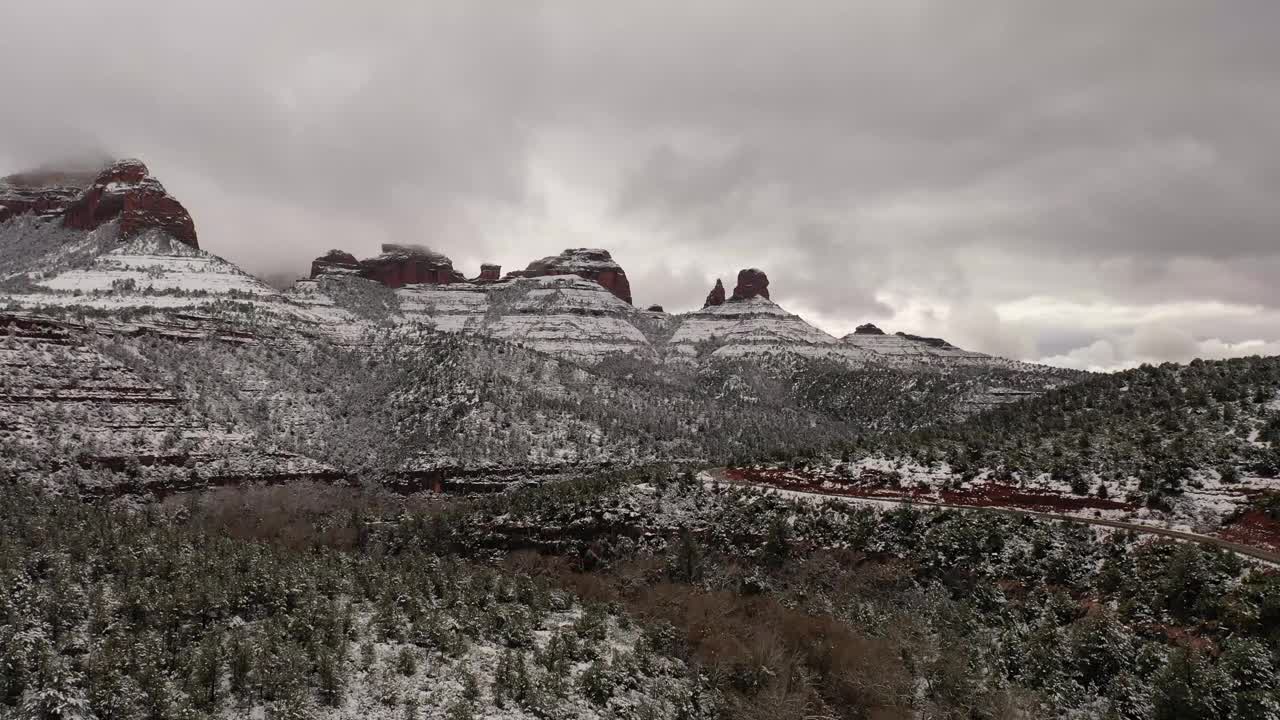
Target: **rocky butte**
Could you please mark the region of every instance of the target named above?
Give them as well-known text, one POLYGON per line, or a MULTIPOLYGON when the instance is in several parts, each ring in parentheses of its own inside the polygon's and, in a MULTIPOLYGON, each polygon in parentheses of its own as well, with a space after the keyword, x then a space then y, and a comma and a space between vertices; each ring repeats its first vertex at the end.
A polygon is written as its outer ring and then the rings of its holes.
POLYGON ((374 258, 361 261, 363 275, 395 289, 410 284, 446 284, 466 281, 461 273, 455 270, 449 257, 419 245, 382 244, 382 254, 374 258))
POLYGON ((768 286, 770 281, 764 271, 754 268, 740 270, 737 280, 737 284, 729 301, 736 301, 745 300, 756 297, 769 298, 768 286))
POLYGON ((459 283, 489 284, 512 278, 529 278, 560 275, 575 275, 597 283, 628 304, 632 303, 631 289, 625 272, 606 249, 567 249, 558 255, 534 261, 524 270, 510 272, 503 278, 500 264, 482 263, 479 276, 469 280, 453 267, 451 258, 420 245, 384 244, 378 257, 358 261, 351 253, 335 249, 312 261, 311 279, 328 274, 348 274, 371 279, 393 288, 419 284, 436 285, 459 283))
POLYGON ((560 255, 546 257, 531 263, 525 270, 508 273, 508 277, 534 277, 575 274, 585 279, 592 280, 609 290, 617 297, 627 303, 632 304, 631 288, 625 272, 607 250, 590 248, 565 249, 560 255))
POLYGON ((393 244, 382 244, 382 254, 373 258, 358 260, 351 254, 340 250, 332 250, 312 262, 311 279, 328 274, 351 274, 377 281, 391 288, 397 288, 413 284, 448 284, 466 281, 461 273, 454 269, 451 260, 446 256, 420 245, 393 244))
POLYGON ((768 284, 769 280, 766 273, 756 268, 748 268, 740 271, 737 278, 737 282, 732 295, 726 299, 726 290, 721 280, 717 279, 713 288, 708 295, 703 308, 719 306, 727 302, 733 302, 742 301, 757 297, 769 298, 768 284))
POLYGON ((0 179, 0 223, 26 213, 34 213, 44 219, 59 221, 65 228, 89 231, 118 219, 120 239, 129 239, 152 229, 158 229, 194 248, 199 248, 194 223, 187 210, 149 173, 147 166, 137 159, 116 160, 96 171, 45 169, 13 175, 0 179))

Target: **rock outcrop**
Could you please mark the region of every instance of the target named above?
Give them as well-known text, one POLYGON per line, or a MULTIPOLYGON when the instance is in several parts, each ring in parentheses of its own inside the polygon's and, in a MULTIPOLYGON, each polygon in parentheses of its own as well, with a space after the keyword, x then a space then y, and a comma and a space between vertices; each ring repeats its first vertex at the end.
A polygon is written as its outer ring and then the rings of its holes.
POLYGON ((528 348, 582 362, 595 362, 609 355, 625 354, 634 357, 652 357, 653 348, 635 321, 642 312, 627 304, 598 282, 568 273, 530 278, 510 277, 496 283, 456 283, 440 285, 425 284, 408 286, 394 291, 401 316, 445 332, 461 332, 483 335, 520 344, 528 348))
POLYGON ((908 340, 923 343, 932 347, 939 348, 955 348, 951 344, 944 339, 935 337, 920 336, 899 331, 894 334, 908 340))
POLYGON ((446 284, 466 281, 461 273, 455 270, 450 259, 446 256, 419 245, 384 244, 378 257, 361 261, 363 276, 377 281, 389 287, 396 288, 412 284, 446 284))
POLYGON ((420 245, 382 244, 382 254, 374 258, 359 260, 349 253, 339 250, 332 250, 312 262, 311 279, 328 274, 353 274, 379 282, 391 288, 396 288, 414 284, 445 284, 465 282, 463 275, 453 268, 452 261, 447 256, 420 245))
POLYGON ((887 334, 875 325, 869 323, 856 327, 855 332, 843 337, 841 341, 845 346, 863 353, 869 362, 905 367, 973 365, 986 366, 1008 362, 979 353, 962 350, 939 338, 919 336, 901 332, 887 334))
POLYGON ((740 270, 733 294, 728 300, 733 301, 739 301, 757 297, 770 298, 768 289, 769 279, 763 271, 754 268, 740 270))
POLYGON ((93 180, 97 174, 89 174, 52 171, 38 171, 13 175, 0 179, 0 224, 16 216, 32 213, 47 219, 58 218, 93 180))
POLYGON ((730 358, 781 353, 793 353, 804 356, 839 357, 844 351, 835 338, 780 307, 762 295, 755 295, 715 305, 709 305, 697 311, 678 316, 679 323, 666 345, 679 356, 698 360, 709 355, 722 358, 730 358))
POLYGON ((508 277, 536 277, 572 274, 598 283, 612 292, 615 296, 629 304, 633 302, 630 286, 624 270, 612 257, 609 251, 601 249, 578 248, 565 250, 557 256, 549 256, 533 262, 524 270, 508 273, 508 277))
POLYGON ((324 255, 315 259, 312 263, 310 275, 312 279, 324 274, 337 273, 359 274, 362 266, 354 255, 334 248, 324 255))
POLYGON ((479 277, 473 282, 487 283, 498 282, 501 278, 501 265, 489 263, 484 263, 481 266, 479 277))
POLYGON ((710 307, 722 305, 726 300, 726 291, 721 280, 717 279, 715 285, 708 295, 703 307, 710 307))
POLYGON ((82 170, 42 170, 10 176, 0 182, 0 223, 21 214, 34 213, 46 219, 61 218, 63 227, 91 232, 109 222, 119 220, 119 238, 128 240, 150 230, 157 229, 193 248, 199 248, 194 223, 185 208, 151 175, 145 164, 137 160, 118 160, 92 175, 82 170))

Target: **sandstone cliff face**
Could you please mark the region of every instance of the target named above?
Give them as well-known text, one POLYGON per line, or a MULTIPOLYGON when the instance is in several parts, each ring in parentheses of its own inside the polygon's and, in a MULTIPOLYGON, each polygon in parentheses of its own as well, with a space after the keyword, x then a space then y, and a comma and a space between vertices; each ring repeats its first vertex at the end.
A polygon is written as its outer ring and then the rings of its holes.
POLYGON ((615 296, 627 303, 632 304, 631 288, 625 272, 619 264, 614 261, 609 251, 601 249, 578 248, 565 250, 556 256, 551 256, 532 262, 524 271, 512 271, 507 277, 536 277, 573 274, 588 280, 593 280, 612 292, 615 296))
POLYGON ((382 254, 373 258, 358 260, 351 254, 340 250, 332 250, 312 262, 311 279, 328 274, 355 274, 393 288, 419 284, 446 284, 466 281, 461 273, 455 270, 451 260, 446 256, 420 245, 382 244, 382 254))
POLYGON ((487 283, 496 282, 501 279, 501 266, 496 264, 486 263, 481 265, 480 275, 476 278, 475 282, 487 283))
POLYGON ((384 244, 378 257, 361 261, 362 275, 393 288, 416 284, 446 284, 466 281, 461 273, 455 270, 449 258, 422 246, 412 245, 384 244))
MULTIPOLYGON (((483 264, 478 278, 468 280, 454 268, 451 258, 421 246, 385 244, 381 256, 357 261, 350 253, 334 250, 312 261, 311 279, 327 274, 355 274, 393 288, 399 288, 409 285, 444 285, 456 283, 490 284, 502 282, 501 266, 490 263, 483 264)), ((559 255, 533 261, 526 269, 508 273, 505 279, 573 275, 595 282, 628 304, 632 303, 631 289, 624 270, 612 258, 608 251, 597 249, 567 249, 559 255)))
POLYGON ((736 287, 729 301, 739 301, 759 297, 768 299, 770 295, 768 290, 769 280, 764 272, 755 268, 749 268, 739 271, 736 287))
POLYGON ((334 248, 324 255, 317 258, 312 262, 310 277, 313 279, 321 275, 332 273, 347 273, 358 274, 361 269, 360 263, 354 255, 334 248))
POLYGON ((0 223, 20 215, 33 214, 43 219, 59 220, 64 228, 92 232, 107 223, 118 220, 119 238, 128 240, 155 228, 194 248, 199 248, 194 223, 185 208, 151 175, 145 164, 137 160, 118 160, 91 177, 85 171, 68 171, 46 170, 9 176, 0 181, 0 223))

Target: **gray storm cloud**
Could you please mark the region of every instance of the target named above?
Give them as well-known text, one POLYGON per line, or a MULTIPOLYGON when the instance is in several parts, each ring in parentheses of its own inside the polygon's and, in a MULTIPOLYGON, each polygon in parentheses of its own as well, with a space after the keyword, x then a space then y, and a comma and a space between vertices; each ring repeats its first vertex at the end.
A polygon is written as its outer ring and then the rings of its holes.
POLYGON ((141 157, 194 214, 204 246, 259 273, 303 272, 312 257, 333 246, 368 254, 387 241, 427 242, 469 271, 486 259, 513 266, 572 245, 608 246, 633 276, 637 301, 680 309, 699 305, 712 280, 753 264, 769 270, 776 299, 838 333, 868 320, 968 343, 977 349, 1094 367, 1265 349, 1280 341, 1280 202, 1280 49, 1270 36, 1280 24, 1280 5, 1269 1, 1130 0, 1111 4, 1007 1, 870 3, 392 2, 76 2, 52 0, 9 7, 0 31, 5 111, 0 114, 0 162, 14 170, 96 151, 141 157))

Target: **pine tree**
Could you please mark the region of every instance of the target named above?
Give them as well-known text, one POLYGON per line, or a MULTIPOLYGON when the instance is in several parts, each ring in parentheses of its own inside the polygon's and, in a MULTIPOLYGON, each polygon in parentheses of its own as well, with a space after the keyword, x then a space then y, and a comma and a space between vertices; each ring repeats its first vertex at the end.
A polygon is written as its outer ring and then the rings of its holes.
POLYGON ((330 707, 337 707, 341 705, 345 690, 346 674, 340 651, 329 648, 322 648, 317 652, 316 667, 318 689, 321 702, 330 707))
POLYGON ((1105 688, 1114 676, 1122 670, 1131 666, 1133 659, 1133 636, 1108 609, 1100 609, 1073 624, 1071 638, 1072 665, 1077 679, 1084 687, 1105 688))
POLYGON ((213 711, 218 707, 220 700, 222 669, 224 658, 224 649, 221 633, 217 631, 209 631, 204 637, 196 651, 191 670, 190 683, 190 694, 200 708, 206 711, 213 711))
POLYGON ((1234 702, 1229 683, 1203 655, 1189 650, 1175 650, 1167 664, 1153 677, 1152 720, 1217 720, 1223 717, 1234 702))
POLYGON ((36 670, 22 694, 21 703, 21 717, 33 720, 90 720, 93 716, 83 685, 83 678, 71 668, 66 659, 52 652, 46 652, 39 657, 35 664, 36 670))
POLYGON ((1247 638, 1231 638, 1225 645, 1224 651, 1219 660, 1219 666, 1230 682, 1235 701, 1229 717, 1238 720, 1280 720, 1280 697, 1277 693, 1278 678, 1271 654, 1261 642, 1247 638))
POLYGON ((690 583, 696 582, 701 576, 702 551, 696 539, 687 527, 682 526, 679 531, 679 537, 677 542, 675 556, 669 568, 669 573, 673 580, 690 583))
POLYGON ((251 681, 254 668, 255 647, 252 640, 243 628, 236 628, 230 635, 230 648, 228 654, 228 673, 231 693, 243 701, 247 701, 251 696, 251 681))
POLYGON ((771 522, 767 538, 763 548, 763 559, 768 566, 776 568, 782 567, 788 558, 790 553, 789 528, 785 518, 779 516, 771 522))

